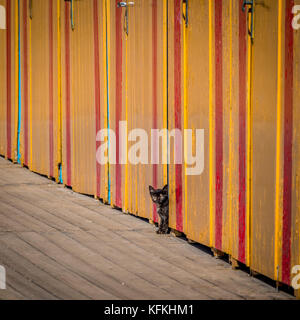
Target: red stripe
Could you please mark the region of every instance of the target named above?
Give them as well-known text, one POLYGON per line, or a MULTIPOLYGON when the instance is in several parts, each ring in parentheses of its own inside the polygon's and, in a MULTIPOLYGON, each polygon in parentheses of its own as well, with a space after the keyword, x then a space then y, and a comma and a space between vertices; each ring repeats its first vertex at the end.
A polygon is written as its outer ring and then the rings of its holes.
POLYGON ((70 13, 70 3, 65 1, 65 61, 66 83, 66 146, 67 168, 67 185, 71 187, 71 125, 70 120, 71 122, 70 106, 71 102, 70 101, 70 13))
MULTIPOLYGON (((153 50, 152 55, 153 58, 152 63, 153 85, 153 117, 152 119, 153 129, 157 129, 157 0, 153 0, 152 7, 152 46, 153 50)), ((157 176, 158 168, 157 164, 153 164, 153 187, 157 189, 157 176)), ((155 204, 153 204, 153 221, 157 222, 158 220, 157 209, 155 204)), ((155 138, 155 142, 154 149, 156 153, 156 142, 157 140, 155 138)), ((155 159, 157 155, 154 155, 155 159)))
POLYGON ((285 82, 284 105, 284 177, 283 200, 283 228, 282 233, 283 237, 282 250, 282 282, 290 285, 291 263, 291 216, 292 194, 292 153, 293 149, 292 145, 293 141, 293 64, 294 60, 293 53, 294 45, 292 23, 293 16, 292 11, 294 4, 294 0, 286 0, 286 7, 285 32, 285 82))
POLYGON ((7 88, 6 86, 7 94, 7 107, 6 121, 7 149, 7 157, 11 159, 11 1, 7 0, 6 6, 7 14, 7 20, 6 41, 6 60, 7 64, 6 69, 6 78, 7 88))
MULTIPOLYGON (((96 136, 100 128, 100 63, 99 46, 99 42, 98 19, 98 4, 97 0, 94 0, 93 5, 93 11, 94 33, 94 63, 95 97, 95 104, 96 126, 96 136)), ((97 192, 97 196, 100 197, 100 186, 101 168, 100 164, 96 161, 96 170, 97 192)), ((96 150, 98 149, 100 145, 100 141, 96 141, 96 150)))
POLYGON ((53 152, 54 148, 53 143, 53 9, 52 0, 50 0, 49 3, 49 158, 50 172, 50 176, 53 177, 53 152))
POLYGON ((122 116, 122 10, 117 7, 118 0, 116 0, 116 11, 115 10, 116 18, 116 93, 115 91, 116 99, 116 124, 115 122, 116 130, 116 156, 117 160, 116 169, 116 206, 120 208, 122 207, 122 198, 121 194, 122 178, 122 171, 121 165, 119 161, 120 153, 120 137, 119 122, 122 116))
POLYGON ((245 227, 246 215, 246 67, 247 45, 246 14, 242 10, 242 3, 240 0, 239 17, 239 261, 245 263, 245 233, 246 225, 245 227))
POLYGON ((28 41, 27 32, 27 10, 28 6, 27 0, 24 1, 23 10, 23 29, 24 33, 23 46, 23 56, 24 72, 24 76, 23 80, 24 84, 24 149, 25 147, 24 154, 24 164, 28 166, 28 52, 27 45, 28 41))
MULTIPOLYGON (((182 127, 181 122, 181 35, 182 19, 181 4, 181 0, 174 0, 174 76, 175 114, 175 128, 181 130, 182 127)), ((175 164, 175 173, 176 195, 176 229, 179 231, 183 231, 182 203, 182 164, 175 164)))
POLYGON ((222 67, 222 0, 215 0, 215 53, 216 59, 215 64, 215 94, 216 102, 215 119, 216 141, 216 155, 215 159, 216 163, 216 183, 215 187, 216 191, 216 202, 215 225, 215 245, 217 249, 222 250, 222 222, 223 200, 223 106, 222 67))

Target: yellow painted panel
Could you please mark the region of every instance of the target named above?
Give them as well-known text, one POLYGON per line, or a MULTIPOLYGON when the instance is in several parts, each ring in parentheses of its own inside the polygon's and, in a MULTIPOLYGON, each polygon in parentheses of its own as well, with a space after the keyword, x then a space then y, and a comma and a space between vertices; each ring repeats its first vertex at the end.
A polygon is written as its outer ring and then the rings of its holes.
MULTIPOLYGON (((231 0, 223 1, 223 49, 223 86, 224 126, 224 184, 223 197, 224 201, 223 220, 223 250, 236 259, 239 259, 239 161, 242 156, 239 152, 239 127, 240 123, 239 112, 240 108, 239 103, 239 90, 242 88, 241 83, 242 79, 238 79, 240 71, 239 66, 239 52, 240 48, 239 39, 239 28, 240 6, 238 2, 231 0)), ((247 37, 246 32, 244 37, 247 37)), ((246 77, 243 81, 246 82, 246 77)))
MULTIPOLYGON (((30 12, 27 13, 28 29, 28 54, 27 58, 29 78, 28 81, 28 126, 29 168, 34 171, 58 179, 57 139, 58 131, 57 121, 58 117, 58 84, 57 50, 57 2, 53 1, 45 1, 35 0, 32 4, 32 18, 30 18, 30 12)), ((21 137, 25 138, 25 132, 21 137)))
POLYGON ((62 38, 62 95, 63 117, 63 175, 64 183, 72 185, 73 190, 81 193, 94 195, 106 201, 108 200, 108 178, 107 166, 99 165, 98 175, 96 168, 96 115, 98 115, 98 130, 107 128, 106 79, 105 50, 103 37, 104 15, 105 8, 100 1, 73 2, 74 30, 72 30, 70 16, 71 7, 69 3, 62 2, 62 24, 64 32, 62 38))
MULTIPOLYGON (((185 232, 189 238, 210 246, 210 196, 209 192, 210 178, 209 174, 210 170, 209 149, 209 135, 212 128, 210 128, 209 95, 209 78, 210 74, 209 59, 209 55, 213 53, 208 50, 209 46, 209 2, 189 1, 189 24, 187 30, 187 49, 185 54, 187 55, 187 73, 185 79, 187 107, 186 108, 186 122, 185 129, 192 129, 194 137, 193 142, 193 150, 196 150, 195 130, 204 130, 204 141, 205 145, 204 164, 204 172, 200 175, 186 175, 186 181, 185 204, 186 208, 185 225, 185 232)), ((185 148, 187 148, 186 141, 185 142, 185 148)))
MULTIPOLYGON (((147 185, 153 185, 153 167, 151 163, 151 130, 154 125, 153 113, 154 103, 154 84, 156 80, 157 110, 156 123, 157 128, 162 129, 166 120, 166 96, 163 76, 166 68, 166 54, 164 55, 166 37, 158 30, 163 30, 164 17, 163 11, 166 6, 162 1, 148 1, 136 1, 133 7, 128 8, 128 36, 126 31, 125 8, 116 8, 116 1, 110 1, 110 30, 109 34, 110 42, 109 68, 110 84, 110 127, 118 134, 117 125, 119 121, 127 121, 127 134, 136 129, 142 129, 148 136, 148 148, 143 155, 148 153, 147 164, 138 162, 138 153, 129 159, 127 164, 110 165, 111 191, 112 206, 121 207, 127 212, 152 219, 152 205, 147 185), (156 9, 156 41, 154 33, 153 15, 156 9), (156 59, 155 63, 153 44, 155 40, 157 44, 156 59), (154 63, 157 68, 156 79, 153 78, 154 63), (131 163, 136 160, 137 164, 131 163)), ((157 165, 157 187, 162 186, 166 178, 166 166, 163 172, 163 165, 157 165)), ((120 140, 120 144, 126 154, 136 142, 132 141, 127 143, 120 140)))
MULTIPOLYGON (((134 6, 129 9, 129 27, 127 39, 127 47, 128 67, 127 71, 128 87, 128 131, 140 128, 147 133, 148 143, 148 150, 144 150, 149 156, 144 158, 148 164, 142 163, 135 165, 131 163, 128 164, 128 211, 146 218, 152 219, 152 203, 149 194, 148 186, 153 184, 153 167, 150 162, 151 160, 151 131, 155 126, 159 129, 163 129, 163 86, 161 81, 163 74, 163 33, 159 34, 158 30, 163 30, 162 26, 163 22, 163 3, 158 1, 149 1, 136 1, 134 6), (154 85, 156 85, 156 117, 153 115, 154 111, 155 98, 154 94, 155 90, 154 85), (156 35, 153 17, 154 10, 156 10, 156 35), (157 49, 155 54, 154 51, 154 42, 156 42, 157 49), (155 75, 155 67, 156 69, 156 79, 152 79, 155 75), (157 57, 155 62, 154 62, 154 53, 157 57)), ((163 183, 163 175, 162 166, 157 166, 157 187, 162 187, 163 183)), ((129 152, 131 147, 136 142, 129 142, 128 146, 129 152)), ((139 156, 138 154, 131 160, 137 160, 139 156)))
MULTIPOLYGON (((108 80, 109 90, 108 94, 109 102, 109 127, 116 135, 116 157, 119 158, 120 154, 120 147, 126 155, 126 143, 121 142, 121 128, 120 121, 124 121, 127 119, 126 98, 126 42, 126 35, 124 31, 124 18, 125 10, 117 7, 117 1, 111 0, 106 0, 107 20, 107 52, 108 74, 108 80)), ((127 210, 127 197, 125 196, 126 190, 126 168, 125 161, 123 164, 116 158, 117 164, 110 163, 109 169, 110 185, 110 194, 111 206, 121 208, 125 211, 127 210)))
MULTIPOLYGON (((1 43, 0 50, 0 153, 3 157, 6 153, 7 147, 7 135, 6 131, 7 121, 7 31, 4 29, 0 29, 0 45, 1 43)), ((6 13, 6 0, 1 0, 0 5, 5 8, 6 13)))
POLYGON ((14 161, 17 161, 17 130, 18 108, 18 1, 10 1, 10 15, 8 16, 9 12, 7 5, 7 1, 1 0, 0 5, 4 8, 6 16, 6 23, 5 25, 6 29, 0 29, 0 41, 1 45, 0 54, 0 121, 0 154, 14 161), (7 47, 7 43, 9 43, 10 49, 10 71, 7 75, 7 70, 8 65, 7 54, 9 47, 7 47), (7 76, 8 74, 10 79, 10 90, 8 90, 7 83, 7 76), (10 114, 7 114, 7 107, 10 100, 10 108, 9 106, 10 114), (10 30, 10 40, 6 39, 10 30), (8 124, 6 120, 10 118, 10 124, 8 124), (8 91, 10 92, 10 99, 8 99, 8 91))
POLYGON ((20 147, 21 163, 29 168, 30 162, 30 138, 29 119, 30 97, 30 65, 29 67, 30 59, 30 31, 29 24, 30 26, 29 11, 29 1, 25 0, 20 3, 20 42, 21 64, 21 120, 20 143, 20 147))
POLYGON ((253 86, 252 116, 253 148, 253 174, 251 214, 252 215, 251 234, 251 268, 270 277, 274 277, 274 262, 275 202, 275 188, 276 178, 275 174, 276 162, 276 138, 277 120, 276 116, 277 94, 277 40, 278 42, 277 32, 270 32, 270 25, 277 31, 278 21, 278 3, 271 0, 265 2, 264 6, 257 4, 255 7, 255 36, 253 48, 253 76, 252 80, 253 86))

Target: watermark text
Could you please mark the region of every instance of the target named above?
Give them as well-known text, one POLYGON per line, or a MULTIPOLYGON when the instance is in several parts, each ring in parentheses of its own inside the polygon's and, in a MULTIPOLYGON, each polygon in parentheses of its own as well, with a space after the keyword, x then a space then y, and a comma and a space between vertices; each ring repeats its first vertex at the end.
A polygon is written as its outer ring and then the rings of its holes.
POLYGON ((6 288, 6 271, 4 267, 0 265, 0 290, 5 290, 6 288))
POLYGON ((296 290, 300 290, 300 265, 295 265, 292 269, 292 273, 294 276, 292 280, 292 287, 296 290))
POLYGON ((133 129, 128 132, 128 126, 127 121, 119 121, 118 137, 113 129, 102 129, 97 133, 96 140, 99 144, 96 153, 97 162, 101 165, 112 164, 125 164, 129 163, 133 165, 137 165, 141 164, 145 165, 150 164, 154 165, 163 164, 172 164, 176 165, 181 164, 185 166, 185 175, 201 175, 204 170, 204 129, 185 129, 182 131, 178 129, 169 130, 167 129, 152 129, 148 132, 140 128, 133 129), (149 139, 149 133, 151 136, 149 139))
POLYGON ((0 5, 0 29, 6 29, 6 11, 4 6, 0 5))
POLYGON ((299 30, 300 28, 300 5, 295 5, 292 9, 292 13, 295 15, 292 21, 292 26, 294 30, 299 30))

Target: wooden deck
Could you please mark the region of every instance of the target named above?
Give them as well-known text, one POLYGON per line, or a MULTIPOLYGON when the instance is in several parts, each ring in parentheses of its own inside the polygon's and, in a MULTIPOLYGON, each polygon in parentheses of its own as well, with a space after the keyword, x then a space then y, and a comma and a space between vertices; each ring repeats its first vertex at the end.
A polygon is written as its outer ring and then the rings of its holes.
POLYGON ((274 288, 254 278, 249 277, 245 272, 232 270, 231 266, 222 260, 216 260, 209 254, 189 244, 185 241, 171 236, 159 236, 155 234, 153 225, 104 205, 90 197, 80 195, 26 169, 0 158, 0 264, 6 268, 6 290, 0 290, 0 299, 294 299, 283 292, 277 293, 274 288))

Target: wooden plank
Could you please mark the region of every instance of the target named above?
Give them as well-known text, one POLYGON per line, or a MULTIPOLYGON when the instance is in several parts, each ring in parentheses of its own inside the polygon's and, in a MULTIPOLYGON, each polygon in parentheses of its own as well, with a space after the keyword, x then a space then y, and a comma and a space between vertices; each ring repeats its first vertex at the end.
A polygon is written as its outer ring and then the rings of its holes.
POLYGON ((118 268, 112 264, 107 262, 104 262, 99 255, 89 253, 88 258, 85 256, 81 256, 85 253, 75 246, 67 245, 67 240, 64 236, 64 241, 59 241, 63 235, 62 233, 46 234, 44 237, 35 233, 29 232, 21 235, 21 238, 40 250, 46 252, 48 256, 63 265, 72 266, 72 270, 79 274, 107 292, 108 299, 115 297, 122 299, 137 299, 141 293, 131 287, 130 278, 128 281, 129 286, 124 286, 124 274, 118 274, 118 268))
MULTIPOLYGON (((52 293, 56 298, 61 299, 84 299, 87 297, 81 294, 77 291, 73 290, 55 277, 51 276, 39 266, 36 265, 29 260, 23 257, 20 253, 8 248, 7 249, 7 244, 3 246, 2 236, 0 242, 1 257, 1 261, 5 266, 7 270, 11 269, 16 270, 26 278, 31 281, 33 281, 44 289, 52 293)), ((41 294, 40 296, 35 298, 41 298, 41 294)))
POLYGON ((209 251, 200 250, 196 245, 192 246, 185 240, 168 235, 160 237, 156 236, 154 226, 132 216, 124 214, 88 197, 84 197, 53 183, 41 184, 41 180, 29 179, 30 184, 26 184, 27 169, 9 170, 0 162, 0 175, 6 171, 6 181, 0 189, 0 264, 5 266, 8 274, 7 289, 0 293, 0 299, 181 299, 292 299, 292 297, 281 292, 277 293, 273 288, 241 271, 233 271, 225 261, 213 259, 209 251), (16 173, 20 178, 21 184, 16 183, 16 173))
POLYGON ((43 252, 32 246, 28 243, 20 238, 14 237, 14 240, 6 238, 0 240, 7 245, 12 246, 13 244, 13 249, 19 252, 22 252, 22 256, 26 259, 30 260, 34 265, 38 266, 48 274, 63 283, 70 288, 70 294, 73 295, 72 291, 76 292, 80 295, 80 299, 115 299, 115 297, 110 295, 102 289, 98 287, 91 282, 86 279, 81 275, 73 271, 67 264, 63 265, 58 262, 54 259, 47 255, 47 252, 43 252))

